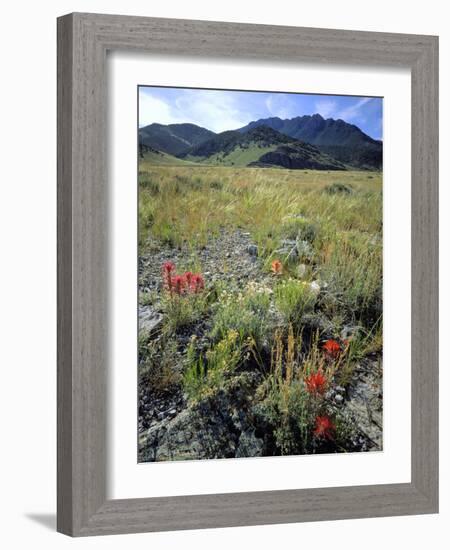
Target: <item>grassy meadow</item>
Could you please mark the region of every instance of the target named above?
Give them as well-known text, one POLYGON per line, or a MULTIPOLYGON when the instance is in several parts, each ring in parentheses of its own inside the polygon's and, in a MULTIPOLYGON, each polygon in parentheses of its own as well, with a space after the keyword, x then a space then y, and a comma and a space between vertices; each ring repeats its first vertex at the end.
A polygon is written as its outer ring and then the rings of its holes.
POLYGON ((140 461, 301 454, 319 452, 345 452, 380 449, 361 437, 360 417, 349 405, 358 372, 376 370, 380 380, 382 345, 382 174, 374 171, 322 171, 199 165, 180 160, 174 165, 165 157, 158 166, 146 156, 139 164, 139 306, 159 319, 151 329, 140 326, 139 344, 140 424, 140 461))

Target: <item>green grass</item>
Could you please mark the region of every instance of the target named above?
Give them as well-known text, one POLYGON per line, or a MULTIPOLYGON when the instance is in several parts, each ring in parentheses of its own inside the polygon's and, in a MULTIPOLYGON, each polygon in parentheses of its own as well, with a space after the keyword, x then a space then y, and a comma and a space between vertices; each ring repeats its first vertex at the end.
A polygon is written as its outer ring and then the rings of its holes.
POLYGON ((277 146, 276 145, 264 147, 260 147, 253 143, 250 143, 248 147, 243 148, 238 146, 229 153, 227 154, 220 153, 212 155, 208 158, 204 158, 191 156, 187 157, 187 160, 197 163, 214 166, 218 165, 221 166, 231 166, 242 167, 246 166, 252 162, 258 161, 261 156, 269 152, 276 150, 277 146))
POLYGON ((178 158, 167 153, 161 152, 157 152, 146 152, 140 160, 140 167, 143 171, 148 167, 157 165, 166 166, 191 166, 196 164, 187 160, 178 158))
POLYGON ((233 373, 240 362, 246 346, 239 337, 238 333, 233 330, 229 330, 222 340, 212 347, 204 354, 197 355, 195 344, 195 340, 192 340, 187 350, 187 364, 183 374, 183 386, 185 391, 193 402, 199 400, 223 385, 226 378, 233 373))
POLYGON ((187 167, 163 166, 146 169, 144 162, 141 166, 140 183, 141 239, 145 240, 151 231, 154 237, 170 238, 176 246, 188 241, 197 244, 203 242, 208 235, 217 232, 220 227, 243 227, 249 230, 258 243, 270 249, 270 239, 277 235, 288 217, 300 214, 309 218, 311 222, 319 226, 319 232, 326 237, 333 232, 354 230, 375 235, 381 233, 381 176, 375 173, 372 180, 368 180, 366 172, 307 172, 276 169, 213 167, 187 167), (329 194, 324 190, 338 179, 352 185, 354 191, 351 195, 343 194, 329 194), (146 179, 153 181, 151 189, 145 184, 146 179), (160 189, 155 193, 156 184, 160 189))
POLYGON ((189 326, 200 319, 206 312, 208 308, 208 295, 204 293, 196 294, 192 294, 180 296, 175 293, 171 295, 167 294, 163 296, 162 307, 166 317, 165 330, 170 334, 175 333, 182 328, 189 326))
POLYGON ((281 281, 276 287, 274 292, 275 298, 275 303, 280 311, 283 315, 287 324, 291 323, 297 326, 301 326, 301 321, 304 314, 312 311, 317 300, 317 294, 311 288, 309 283, 292 279, 281 281))
MULTIPOLYGON (((331 316, 344 309, 354 317, 369 315, 380 307, 382 267, 382 196, 381 175, 373 172, 368 180, 366 172, 323 172, 249 168, 159 166, 148 169, 143 161, 140 172, 139 217, 139 233, 141 250, 145 249, 149 236, 172 246, 187 246, 192 250, 197 249, 222 228, 232 229, 238 227, 249 231, 257 245, 268 269, 283 239, 298 239, 309 243, 313 254, 308 253, 301 261, 314 262, 317 274, 328 285, 329 295, 324 307, 331 316), (328 191, 332 185, 353 189, 351 193, 328 191)), ((289 268, 295 270, 295 264, 289 268)))
POLYGON ((252 288, 248 288, 241 292, 229 292, 225 290, 219 295, 219 299, 214 308, 212 336, 215 340, 225 338, 231 329, 239 335, 240 340, 250 339, 258 350, 262 346, 264 339, 267 334, 267 327, 269 315, 270 297, 267 292, 259 292, 252 288))
MULTIPOLYGON (((148 378, 150 366, 155 369, 154 384, 163 388, 173 384, 169 369, 180 372, 179 353, 183 356, 182 374, 175 377, 190 401, 197 402, 223 390, 245 370, 257 368, 262 381, 249 399, 254 405, 255 422, 269 430, 278 455, 350 448, 352 427, 331 408, 324 394, 319 398, 307 392, 304 377, 323 368, 328 379, 345 386, 351 382, 355 365, 369 355, 379 356, 382 348, 382 175, 375 172, 310 171, 179 164, 154 166, 147 158, 140 163, 139 222, 140 253, 148 254, 155 242, 188 251, 184 265, 181 259, 176 269, 202 273, 202 246, 223 229, 247 231, 257 247, 260 264, 266 271, 264 284, 236 283, 227 288, 219 282, 206 281, 207 287, 200 295, 170 296, 161 291, 160 301, 164 317, 163 337, 172 342, 199 320, 205 321, 206 340, 198 347, 195 339, 179 348, 176 355, 172 346, 165 352, 163 370, 156 368, 150 343, 142 342, 143 367, 148 378), (314 433, 317 415, 330 415, 336 430, 334 439, 320 439, 314 433), (332 363, 323 351, 323 342, 331 336, 338 340, 343 352, 332 363), (345 325, 362 327, 347 344, 339 335, 345 325), (287 241, 301 251, 286 260, 281 253, 287 241), (283 264, 282 272, 271 275, 272 261, 279 259, 283 264), (327 330, 311 323, 310 319, 324 321, 327 330)), ((234 151, 222 162, 247 162, 254 152, 250 149, 234 151)), ((156 297, 141 294, 141 303, 151 303, 156 297)))

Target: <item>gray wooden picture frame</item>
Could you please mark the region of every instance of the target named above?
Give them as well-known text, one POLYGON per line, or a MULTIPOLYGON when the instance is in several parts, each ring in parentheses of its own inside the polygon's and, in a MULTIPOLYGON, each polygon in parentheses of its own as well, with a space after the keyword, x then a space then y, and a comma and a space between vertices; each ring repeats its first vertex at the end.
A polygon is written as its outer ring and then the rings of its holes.
POLYGON ((365 32, 74 13, 58 18, 58 432, 57 531, 75 536, 220 527, 431 513, 438 512, 438 37, 365 32), (106 148, 106 53, 111 50, 132 50, 154 54, 227 57, 261 60, 408 67, 412 73, 412 239, 412 261, 412 478, 410 483, 364 486, 199 495, 121 500, 107 500, 106 439, 108 341, 107 318, 108 190, 106 148))

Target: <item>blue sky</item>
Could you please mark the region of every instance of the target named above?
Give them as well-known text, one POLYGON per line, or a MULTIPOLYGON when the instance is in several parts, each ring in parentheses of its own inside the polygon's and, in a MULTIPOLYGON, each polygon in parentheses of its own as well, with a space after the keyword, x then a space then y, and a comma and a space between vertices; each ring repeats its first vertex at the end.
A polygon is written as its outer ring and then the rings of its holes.
POLYGON ((154 87, 141 87, 139 89, 139 126, 144 126, 155 122, 163 124, 180 123, 193 123, 216 132, 240 128, 253 120, 277 116, 283 119, 318 113, 325 118, 342 119, 361 128, 364 132, 376 139, 382 139, 382 99, 366 97, 282 93, 274 92, 250 92, 154 87))

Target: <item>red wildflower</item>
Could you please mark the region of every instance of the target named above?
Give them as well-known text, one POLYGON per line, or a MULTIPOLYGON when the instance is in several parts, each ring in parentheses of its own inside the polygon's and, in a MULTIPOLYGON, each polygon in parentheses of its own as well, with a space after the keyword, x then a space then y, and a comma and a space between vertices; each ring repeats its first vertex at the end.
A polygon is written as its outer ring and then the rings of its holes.
POLYGON ((333 440, 334 438, 335 426, 331 419, 327 416, 317 416, 315 421, 314 436, 321 438, 333 440))
POLYGON ((176 274, 175 269, 175 265, 169 261, 164 263, 162 267, 164 286, 170 293, 171 295, 175 292, 176 294, 181 295, 190 292, 197 293, 204 289, 204 280, 201 274, 194 274, 188 271, 181 275, 176 274))
POLYGON ((339 344, 336 340, 330 339, 324 343, 323 348, 326 355, 331 359, 336 359, 339 355, 341 351, 340 345, 339 344))
POLYGON ((172 262, 168 261, 162 265, 163 277, 164 286, 172 295, 173 288, 172 273, 175 269, 175 265, 172 262))
POLYGON ((272 272, 277 275, 282 274, 283 268, 283 266, 280 260, 277 259, 273 261, 271 265, 272 272))
POLYGON ((164 273, 170 274, 175 269, 175 265, 172 262, 168 261, 164 263, 162 267, 164 273))
POLYGON ((325 392, 327 384, 327 379, 320 370, 315 373, 311 374, 305 378, 305 382, 307 389, 310 393, 317 394, 322 394, 325 392))
POLYGON ((183 294, 185 292, 186 288, 186 280, 184 276, 180 275, 176 275, 171 278, 171 284, 174 291, 179 295, 183 294))
POLYGON ((204 279, 202 275, 197 273, 192 275, 191 282, 190 286, 192 291, 195 293, 197 293, 204 289, 204 279))

